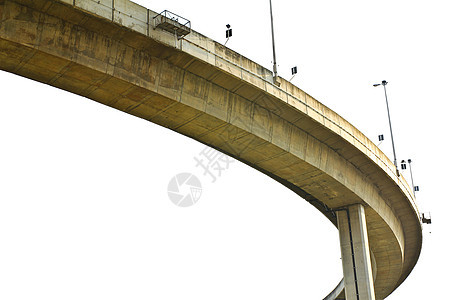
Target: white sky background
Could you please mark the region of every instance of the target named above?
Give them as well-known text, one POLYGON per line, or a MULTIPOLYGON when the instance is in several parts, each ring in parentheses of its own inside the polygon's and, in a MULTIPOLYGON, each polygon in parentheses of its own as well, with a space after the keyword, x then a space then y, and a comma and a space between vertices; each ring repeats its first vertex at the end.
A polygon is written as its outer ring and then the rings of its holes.
MULTIPOLYGON (((205 146, 179 134, 76 95, 6 73, 0 72, 0 299, 322 299, 342 278, 338 233, 328 220, 305 201, 273 180, 238 162, 233 163, 214 183, 196 167, 194 159, 205 146), (203 183, 203 193, 198 203, 190 208, 180 208, 170 202, 167 195, 167 185, 172 176, 182 172, 195 173, 203 183)), ((409 277, 388 299, 441 299, 447 292, 448 253, 449 203, 445 173, 449 166, 447 152, 450 68, 448 33, 450 26, 447 1, 336 1, 273 1, 277 54, 280 76, 290 79, 290 68, 296 65, 299 72, 292 82, 348 120, 376 143, 378 134, 384 133, 385 141, 379 146, 389 157, 393 158, 383 89, 371 85, 386 80, 398 161, 412 159, 415 184, 421 186, 417 197, 420 211, 431 212, 433 224, 424 226, 424 244, 419 262, 409 277)), ((220 42, 225 42, 225 24, 231 24, 234 33, 227 46, 270 69, 272 59, 268 1, 141 1, 137 2, 155 11, 169 10, 191 20, 193 29, 220 42)), ((408 169, 403 175, 410 181, 408 169)))

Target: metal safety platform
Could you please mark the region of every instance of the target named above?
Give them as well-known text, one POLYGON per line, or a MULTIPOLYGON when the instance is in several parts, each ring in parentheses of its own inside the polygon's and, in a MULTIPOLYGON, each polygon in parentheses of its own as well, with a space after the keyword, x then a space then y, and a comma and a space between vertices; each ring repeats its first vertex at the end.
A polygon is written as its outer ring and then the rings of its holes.
POLYGON ((165 10, 154 17, 154 28, 160 28, 164 30, 172 33, 176 35, 178 39, 180 39, 185 36, 191 32, 191 25, 190 21, 184 18, 169 11, 165 10))

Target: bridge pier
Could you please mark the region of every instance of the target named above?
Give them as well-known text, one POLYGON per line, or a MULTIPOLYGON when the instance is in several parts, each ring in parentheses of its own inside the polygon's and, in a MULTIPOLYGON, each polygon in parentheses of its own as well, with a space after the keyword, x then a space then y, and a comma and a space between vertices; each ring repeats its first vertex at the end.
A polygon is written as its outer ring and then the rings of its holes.
POLYGON ((339 231, 341 252, 344 277, 346 300, 375 300, 374 286, 369 245, 368 240, 367 230, 364 206, 360 204, 354 204, 342 210, 337 211, 338 227, 339 231))

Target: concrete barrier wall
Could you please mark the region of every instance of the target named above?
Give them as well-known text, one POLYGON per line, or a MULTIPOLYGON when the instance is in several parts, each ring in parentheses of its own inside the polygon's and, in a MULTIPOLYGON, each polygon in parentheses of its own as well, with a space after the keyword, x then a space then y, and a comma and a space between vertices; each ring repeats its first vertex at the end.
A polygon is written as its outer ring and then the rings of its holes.
POLYGON ((127 0, 114 0, 114 7, 113 21, 123 26, 127 27, 140 33, 148 35, 149 25, 149 10, 137 4, 127 0))
POLYGON ((98 1, 90 0, 77 0, 73 2, 75 6, 87 11, 91 12, 95 14, 104 18, 111 19, 112 19, 113 13, 113 0, 96 0, 98 1))

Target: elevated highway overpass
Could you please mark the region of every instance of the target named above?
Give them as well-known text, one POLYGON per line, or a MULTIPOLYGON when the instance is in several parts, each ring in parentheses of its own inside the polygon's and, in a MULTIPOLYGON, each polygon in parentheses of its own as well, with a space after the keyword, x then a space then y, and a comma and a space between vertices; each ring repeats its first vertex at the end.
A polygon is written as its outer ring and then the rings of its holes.
POLYGON ((175 33, 169 26, 157 26, 158 14, 127 0, 0 0, 0 69, 72 92, 168 128, 219 150, 266 174, 289 188, 318 209, 339 228, 344 274, 344 279, 326 299, 383 299, 393 292, 408 276, 418 260, 422 243, 420 216, 411 191, 405 179, 397 176, 395 166, 369 139, 347 121, 300 89, 282 78, 274 78, 271 71, 195 31, 181 38, 181 31, 175 33))

